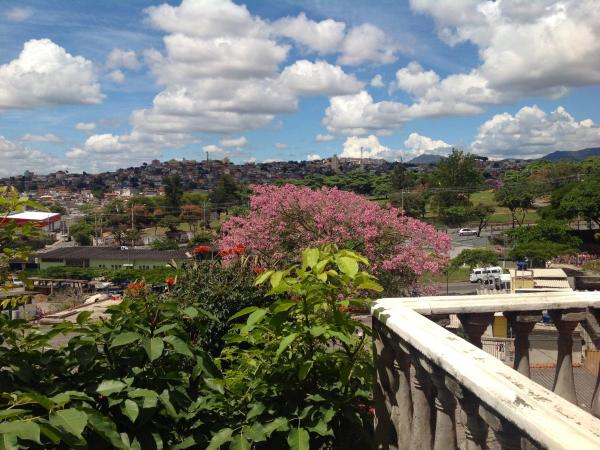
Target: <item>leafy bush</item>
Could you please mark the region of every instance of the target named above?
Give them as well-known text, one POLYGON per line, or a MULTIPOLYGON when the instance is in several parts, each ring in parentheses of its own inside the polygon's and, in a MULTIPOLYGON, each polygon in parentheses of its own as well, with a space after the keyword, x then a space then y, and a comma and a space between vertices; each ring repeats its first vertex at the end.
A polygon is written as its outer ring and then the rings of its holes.
POLYGON ((205 321, 206 332, 202 336, 204 347, 213 354, 217 355, 223 347, 222 337, 230 328, 228 320, 234 313, 248 306, 265 306, 273 301, 265 297, 267 290, 261 286, 254 286, 255 274, 249 266, 247 260, 243 263, 239 258, 226 266, 222 266, 219 260, 198 261, 182 267, 178 274, 177 282, 168 295, 182 305, 196 305, 209 312, 219 320, 205 321))
POLYGON ((142 279, 151 284, 163 284, 168 276, 175 276, 176 272, 175 268, 168 266, 143 270, 137 269, 125 269, 115 270, 92 267, 78 267, 56 266, 37 271, 27 271, 29 277, 54 278, 64 278, 86 280, 91 280, 95 278, 102 277, 114 283, 126 283, 138 279, 142 279))
POLYGON ((172 239, 164 238, 166 239, 158 239, 152 242, 151 244, 151 248, 155 250, 177 250, 179 247, 178 243, 176 240, 172 239))
MULTIPOLYGON (((258 286, 269 282, 276 301, 267 308, 252 307, 241 310, 230 319, 234 327, 228 334, 221 357, 213 359, 204 349, 205 323, 212 316, 196 304, 193 297, 180 302, 176 295, 152 296, 140 282, 132 286, 123 302, 106 310, 109 315, 104 321, 89 322, 90 312, 80 313, 76 323, 65 322, 44 330, 0 316, 0 440, 5 448, 59 449, 66 448, 180 449, 191 448, 219 449, 226 444, 233 449, 312 448, 368 448, 372 429, 370 413, 371 360, 367 347, 371 330, 350 317, 345 308, 366 303, 366 292, 381 289, 370 275, 359 269, 368 262, 356 253, 329 248, 305 250, 301 264, 282 271, 264 271, 257 281, 258 286), (60 348, 51 342, 63 333, 67 343, 60 348), (235 323, 246 315, 245 323, 235 323)), ((215 276, 207 281, 218 283, 225 281, 215 276)))

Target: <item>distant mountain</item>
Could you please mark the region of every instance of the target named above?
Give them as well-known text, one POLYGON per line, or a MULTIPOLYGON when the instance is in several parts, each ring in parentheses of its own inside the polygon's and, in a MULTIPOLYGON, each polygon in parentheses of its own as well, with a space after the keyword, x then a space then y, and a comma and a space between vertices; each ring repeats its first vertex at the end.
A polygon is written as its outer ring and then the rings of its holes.
POLYGON ((440 160, 444 158, 444 157, 440 155, 430 154, 423 154, 419 156, 407 162, 407 163, 412 164, 419 164, 423 165, 432 164, 437 164, 440 160))
POLYGON ((545 156, 540 159, 550 161, 567 160, 577 160, 575 161, 583 160, 589 157, 600 156, 600 147, 596 147, 594 148, 588 148, 576 151, 556 151, 545 156))

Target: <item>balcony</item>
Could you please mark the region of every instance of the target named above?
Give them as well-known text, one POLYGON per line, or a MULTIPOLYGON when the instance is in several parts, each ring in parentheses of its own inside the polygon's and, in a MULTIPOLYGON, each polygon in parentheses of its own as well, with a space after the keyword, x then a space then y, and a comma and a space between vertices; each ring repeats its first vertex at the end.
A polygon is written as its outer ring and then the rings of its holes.
POLYGON ((591 399, 586 400, 590 406, 589 413, 575 404, 577 400, 572 363, 573 331, 590 313, 600 320, 600 293, 580 292, 553 292, 549 293, 494 295, 455 297, 392 298, 378 300, 372 307, 376 377, 374 390, 376 422, 376 449, 483 449, 490 448, 513 449, 600 449, 600 378, 591 399), (548 311, 557 329, 557 358, 552 392, 530 379, 529 348, 529 334, 542 316, 542 311, 548 311), (514 369, 482 349, 482 335, 499 311, 507 318, 514 335, 514 369), (459 317, 466 340, 446 329, 451 314, 459 317))

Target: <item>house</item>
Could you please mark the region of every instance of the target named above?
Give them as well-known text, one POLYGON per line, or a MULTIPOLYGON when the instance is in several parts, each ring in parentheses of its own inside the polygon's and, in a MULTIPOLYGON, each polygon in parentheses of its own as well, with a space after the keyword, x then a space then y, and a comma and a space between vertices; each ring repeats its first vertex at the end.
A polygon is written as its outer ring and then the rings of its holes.
POLYGON ((59 231, 61 223, 61 215, 57 213, 37 211, 25 211, 18 213, 12 214, 0 220, 0 225, 9 222, 14 221, 19 225, 23 225, 27 223, 30 223, 45 231, 52 232, 59 231))
POLYGON ((79 247, 65 247, 38 254, 37 258, 41 270, 51 267, 61 266, 78 267, 91 267, 111 269, 133 268, 143 270, 164 267, 172 261, 181 262, 191 258, 191 253, 188 249, 166 250, 135 249, 124 247, 102 247, 83 246, 79 247))
POLYGON ((571 291, 573 290, 570 284, 566 273, 562 269, 556 268, 550 269, 537 268, 525 270, 510 269, 512 292, 530 292, 553 291, 571 291))

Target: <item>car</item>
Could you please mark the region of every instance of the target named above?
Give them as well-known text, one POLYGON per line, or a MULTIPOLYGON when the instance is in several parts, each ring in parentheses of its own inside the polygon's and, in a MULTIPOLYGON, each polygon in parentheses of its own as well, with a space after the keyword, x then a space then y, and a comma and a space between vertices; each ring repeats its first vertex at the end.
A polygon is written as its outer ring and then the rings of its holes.
POLYGON ((485 282, 491 282, 500 279, 503 273, 503 269, 497 265, 492 267, 479 267, 472 269, 470 276, 470 283, 485 282))
POLYGON ((461 228, 458 232, 459 236, 473 236, 477 235, 477 231, 469 228, 461 228))

